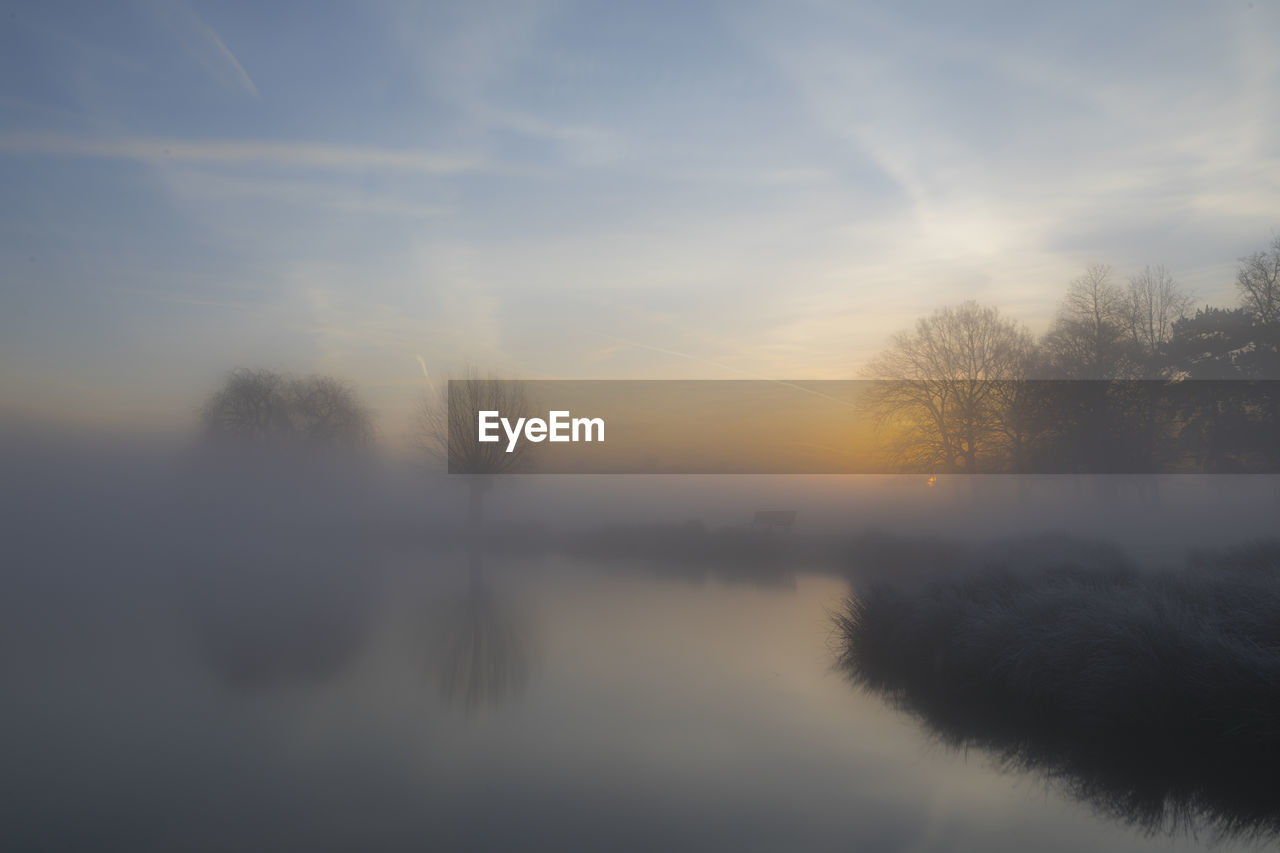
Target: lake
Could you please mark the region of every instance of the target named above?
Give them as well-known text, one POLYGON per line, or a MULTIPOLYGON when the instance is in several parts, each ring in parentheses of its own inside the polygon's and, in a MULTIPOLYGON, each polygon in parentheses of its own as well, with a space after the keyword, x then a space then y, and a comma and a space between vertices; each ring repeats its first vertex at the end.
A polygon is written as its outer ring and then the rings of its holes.
MULTIPOLYGON (((817 569, 774 567, 737 582, 697 568, 632 561, 589 562, 551 554, 537 559, 400 551, 358 561, 341 552, 302 566, 284 548, 246 560, 196 562, 179 572, 141 565, 108 577, 77 568, 78 582, 47 575, 24 589, 27 607, 9 609, 2 660, 11 685, 0 742, 9 771, 2 810, 8 849, 873 850, 1167 850, 1170 842, 1102 817, 1032 773, 1001 773, 979 752, 958 754, 835 670, 832 617, 850 591, 846 579, 817 569)), ((1179 839, 1177 849, 1196 849, 1210 839, 1179 839)))

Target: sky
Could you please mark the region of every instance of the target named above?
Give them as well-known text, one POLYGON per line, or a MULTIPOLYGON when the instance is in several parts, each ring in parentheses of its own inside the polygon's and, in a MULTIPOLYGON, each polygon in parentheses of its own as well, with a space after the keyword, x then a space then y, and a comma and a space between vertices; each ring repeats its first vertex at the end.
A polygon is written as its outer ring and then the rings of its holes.
POLYGON ((1268 246, 1280 220, 1280 2, 1149 3, 558 2, 366 3, 10 0, 0 15, 0 413, 43 421, 122 426, 190 426, 202 400, 233 367, 250 366, 344 377, 376 411, 381 433, 393 444, 409 435, 414 405, 429 383, 466 368, 516 378, 849 378, 916 316, 973 298, 1044 332, 1068 281, 1092 262, 1110 263, 1122 277, 1161 262, 1200 304, 1233 305, 1236 259, 1268 246))

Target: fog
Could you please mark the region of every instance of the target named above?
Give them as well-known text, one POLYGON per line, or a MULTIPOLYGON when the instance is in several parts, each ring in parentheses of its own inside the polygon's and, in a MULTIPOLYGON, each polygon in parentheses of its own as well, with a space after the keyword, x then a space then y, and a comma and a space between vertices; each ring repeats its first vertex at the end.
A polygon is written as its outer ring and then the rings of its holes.
MULTIPOLYGON (((1223 545, 1270 534, 1280 502, 1280 477, 1269 475, 942 475, 932 478, 914 475, 524 475, 495 477, 484 500, 495 538, 505 526, 535 526, 548 533, 579 532, 604 525, 700 522, 712 528, 746 528, 758 509, 796 510, 796 538, 824 538, 873 529, 975 540, 1050 530, 1109 539, 1145 557, 1178 560, 1187 548, 1223 545)), ((217 526, 255 519, 304 524, 338 522, 354 531, 403 535, 422 545, 453 544, 466 516, 467 477, 449 477, 410 455, 326 462, 322 469, 297 461, 275 460, 269 465, 229 464, 203 457, 190 437, 64 434, 52 436, 7 426, 2 454, 6 523, 17 546, 44 531, 57 539, 60 530, 129 541, 132 547, 155 549, 187 537, 175 524, 201 524, 206 535, 234 539, 247 533, 218 531, 217 526)))
POLYGON ((1005 776, 1040 772, 1031 757, 998 765, 930 751, 910 718, 883 717, 880 700, 844 683, 832 619, 849 593, 967 573, 998 558, 1027 570, 1117 553, 1136 572, 1201 565, 1219 549, 1273 533, 1278 481, 1264 477, 1067 478, 855 477, 510 476, 485 489, 483 527, 468 526, 466 479, 435 474, 415 460, 369 456, 234 460, 186 439, 36 433, 9 428, 4 440, 0 654, 9 688, 0 740, 7 754, 3 835, 20 849, 322 848, 377 840, 380 847, 462 846, 631 847, 845 848, 851 840, 893 848, 952 826, 953 849, 1017 849, 1029 839, 1140 849, 1158 842, 1075 811, 1071 798, 1036 797, 1005 776), (790 530, 752 525, 758 510, 795 511, 790 530))

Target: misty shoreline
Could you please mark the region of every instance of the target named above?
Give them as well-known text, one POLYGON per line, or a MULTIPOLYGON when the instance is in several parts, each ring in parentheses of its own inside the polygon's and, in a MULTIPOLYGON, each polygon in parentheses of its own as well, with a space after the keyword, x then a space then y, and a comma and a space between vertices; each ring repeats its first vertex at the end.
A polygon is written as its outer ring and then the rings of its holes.
MULTIPOLYGON (((931 735, 956 750, 981 749, 1000 769, 1035 772, 1102 813, 1151 832, 1192 833, 1205 828, 1218 838, 1264 839, 1280 834, 1280 803, 1275 799, 1280 752, 1280 649, 1280 540, 1260 541, 1225 550, 1192 552, 1181 569, 1145 570, 1108 544, 1060 540, 1057 556, 1031 563, 997 547, 976 560, 954 555, 968 570, 922 572, 903 578, 878 580, 856 591, 834 619, 839 639, 838 668, 854 683, 919 721, 931 735)), ((946 545, 886 539, 879 549, 934 563, 946 545)))

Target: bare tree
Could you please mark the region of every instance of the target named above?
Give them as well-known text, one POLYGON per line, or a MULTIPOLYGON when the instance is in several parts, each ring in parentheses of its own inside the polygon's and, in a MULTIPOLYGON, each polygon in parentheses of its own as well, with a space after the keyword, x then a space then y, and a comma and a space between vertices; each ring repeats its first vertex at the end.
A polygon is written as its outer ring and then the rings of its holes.
POLYGON ((206 439, 213 444, 278 451, 306 447, 353 451, 366 449, 372 444, 374 433, 371 415, 348 385, 332 377, 316 376, 299 379, 286 376, 268 370, 240 368, 234 371, 220 389, 212 395, 203 408, 202 421, 206 439))
POLYGON ((368 411, 356 398, 352 389, 342 381, 328 376, 313 376, 305 379, 295 380, 289 384, 289 402, 294 429, 311 446, 363 448, 371 444, 373 439, 372 421, 368 411))
POLYGON ((1193 303, 1192 296, 1182 290, 1162 264, 1153 268, 1147 265, 1141 273, 1130 278, 1128 292, 1128 314, 1131 339, 1148 361, 1155 358, 1164 344, 1172 337, 1174 323, 1186 316, 1193 303))
POLYGON ((205 404, 202 413, 202 424, 207 439, 220 442, 233 441, 242 445, 249 444, 264 446, 277 442, 288 436, 292 430, 285 389, 286 381, 281 375, 267 370, 242 368, 233 371, 224 384, 205 404))
POLYGON ((946 308, 918 321, 914 330, 901 332, 893 337, 889 348, 869 364, 867 374, 886 381, 875 383, 865 401, 881 428, 894 430, 899 437, 895 448, 899 461, 914 469, 930 470, 936 467, 974 474, 1010 456, 1009 439, 1018 433, 1009 420, 1019 384, 1025 379, 1034 347, 1030 335, 1020 323, 1001 317, 997 309, 970 302, 946 308))
POLYGON ((1129 314, 1126 295, 1112 280, 1112 268, 1103 264, 1094 264, 1070 283, 1049 331, 1043 339, 1043 348, 1049 367, 1053 373, 1064 378, 1077 379, 1121 378, 1131 372, 1130 355, 1132 348, 1128 342, 1129 314))
POLYGON ((482 523, 484 493, 492 486, 492 476, 523 471, 528 463, 527 443, 518 443, 509 453, 506 441, 478 442, 479 411, 498 411, 504 415, 524 416, 529 408, 523 386, 516 382, 480 377, 475 367, 467 367, 462 380, 455 380, 423 396, 419 404, 417 440, 420 447, 430 459, 448 466, 450 473, 465 475, 468 479, 469 491, 468 523, 475 532, 482 523))
POLYGON ((1276 235, 1267 251, 1255 253, 1240 260, 1240 268, 1237 273, 1237 285, 1244 306, 1260 323, 1267 324, 1280 321, 1280 235, 1276 235))

